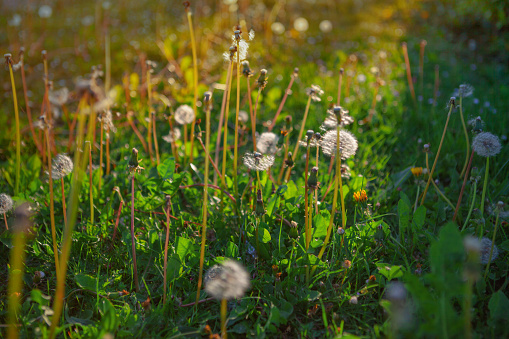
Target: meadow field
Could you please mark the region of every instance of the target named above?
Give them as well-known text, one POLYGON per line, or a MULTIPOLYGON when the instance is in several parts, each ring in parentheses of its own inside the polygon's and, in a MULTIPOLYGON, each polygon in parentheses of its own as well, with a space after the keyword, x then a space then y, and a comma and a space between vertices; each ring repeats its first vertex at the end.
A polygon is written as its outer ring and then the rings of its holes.
POLYGON ((151 1, 2 0, 0 18, 0 44, 6 62, 0 74, 0 282, 0 337, 13 338, 501 338, 509 336, 507 323, 509 308, 509 149, 509 3, 499 0, 432 1, 416 0, 233 0, 151 1))

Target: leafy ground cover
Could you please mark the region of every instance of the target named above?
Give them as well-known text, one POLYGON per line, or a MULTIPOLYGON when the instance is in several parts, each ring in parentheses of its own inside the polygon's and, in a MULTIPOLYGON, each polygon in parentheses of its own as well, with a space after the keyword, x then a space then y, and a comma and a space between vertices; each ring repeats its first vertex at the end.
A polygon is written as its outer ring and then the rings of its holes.
MULTIPOLYGON (((486 337, 508 335, 503 323, 509 304, 507 297, 507 194, 509 190, 507 136, 509 80, 503 50, 508 48, 495 38, 506 34, 504 16, 477 18, 482 27, 471 34, 465 20, 473 13, 454 3, 436 4, 394 1, 248 3, 244 2, 190 3, 199 71, 196 87, 191 37, 186 9, 180 3, 144 2, 56 2, 19 7, 6 3, 0 21, 6 29, 0 36, 1 44, 10 48, 20 119, 20 155, 17 159, 17 130, 9 66, 2 74, 1 189, 15 200, 11 209, 8 199, 0 196, 6 223, 1 235, 2 279, 10 284, 0 287, 0 312, 6 336, 39 337, 219 337, 227 332, 230 337, 486 337), (213 272, 230 258, 244 265, 250 287, 227 302, 210 286, 221 281, 213 272), (238 100, 235 55, 229 104, 222 103, 228 83, 229 49, 237 23, 249 45, 247 56, 253 76, 241 75, 238 100), (341 142, 343 154, 351 153, 341 176, 337 175, 335 127, 334 107, 339 102, 353 119, 339 134, 351 133, 357 141, 341 142), (34 131, 30 128, 18 52, 25 47, 23 68, 34 131), (69 154, 74 168, 48 166, 48 154, 57 164, 56 154, 69 154), (288 151, 294 150, 302 126, 302 142, 286 181, 288 151), (217 141, 223 134, 221 112, 229 106, 227 146, 217 141), (402 42, 406 43, 414 95, 407 79, 407 65, 402 42), (46 50, 49 83, 46 91, 42 50, 46 50), (197 120, 185 123, 186 113, 194 107, 197 120), (489 132, 500 138, 482 142, 481 132, 489 132), (322 141, 307 138, 307 130, 321 133, 322 141), (488 161, 481 155, 483 146, 494 152, 488 161), (306 151, 307 140, 322 147, 306 151), (260 69, 267 69, 267 83, 260 79, 260 69), (211 91, 211 107, 205 98, 205 91, 211 91), (282 114, 270 126, 280 106, 282 114), (473 148, 471 170, 466 168, 473 148), (468 149, 462 119, 468 132, 468 149), (211 156, 207 169, 206 148, 211 156), (239 147, 235 160, 236 134, 239 147), (222 315, 228 320, 223 331, 222 315), (202 286, 201 259, 205 278, 202 286)), ((245 281, 242 272, 229 276, 223 268, 219 277, 226 278, 226 290, 234 294, 245 281)))

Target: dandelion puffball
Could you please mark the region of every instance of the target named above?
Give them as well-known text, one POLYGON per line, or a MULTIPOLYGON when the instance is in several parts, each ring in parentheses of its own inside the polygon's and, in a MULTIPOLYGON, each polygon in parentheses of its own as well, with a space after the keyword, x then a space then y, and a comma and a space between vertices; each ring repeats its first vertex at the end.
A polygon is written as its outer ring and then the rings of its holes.
POLYGON ((215 265, 206 272, 204 280, 206 292, 216 299, 221 300, 225 299, 227 300, 240 298, 244 295, 246 290, 250 287, 250 281, 249 274, 243 266, 237 262, 232 260, 228 260, 219 265, 215 265))
POLYGON ((0 194, 0 214, 3 214, 12 209, 13 205, 13 201, 11 197, 8 195, 4 193, 0 194))
POLYGON ((278 137, 275 133, 269 132, 265 132, 260 135, 260 136, 257 141, 257 150, 263 154, 275 154, 277 150, 277 143, 279 138, 278 137))
POLYGON ((473 138, 472 145, 473 150, 480 156, 485 157, 491 157, 496 155, 500 152, 501 148, 501 144, 498 137, 488 132, 483 132, 478 134, 473 138))
MULTIPOLYGON (((357 150, 358 146, 358 142, 353 134, 345 130, 340 130, 340 148, 341 158, 344 160, 354 156, 357 150)), ((322 149, 324 154, 329 156, 333 156, 336 154, 337 142, 337 130, 330 130, 323 135, 322 142, 322 149)))
POLYGON ((70 157, 64 154, 58 154, 55 158, 52 164, 52 178, 56 180, 60 179, 66 176, 72 172, 73 170, 73 162, 70 157))
POLYGON ((274 164, 275 159, 274 155, 267 155, 263 156, 261 153, 256 152, 252 153, 246 153, 243 157, 243 164, 251 170, 262 171, 266 170, 274 164))
POLYGON ((175 120, 178 124, 183 125, 189 124, 193 122, 195 118, 195 113, 192 107, 188 105, 180 105, 175 112, 175 120))

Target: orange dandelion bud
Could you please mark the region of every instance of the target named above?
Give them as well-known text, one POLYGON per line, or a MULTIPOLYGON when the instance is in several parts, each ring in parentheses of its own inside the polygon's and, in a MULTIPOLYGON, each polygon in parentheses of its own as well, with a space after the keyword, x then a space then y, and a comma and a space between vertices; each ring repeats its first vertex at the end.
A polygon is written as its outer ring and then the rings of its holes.
POLYGON ((212 332, 210 326, 207 324, 204 329, 204 332, 208 334, 211 334, 212 332))
POLYGON ((342 264, 342 267, 348 269, 351 267, 351 261, 349 260, 344 260, 342 264))
POLYGON ((414 176, 417 177, 421 176, 423 173, 423 168, 421 167, 413 167, 415 168, 411 168, 411 171, 414 176))

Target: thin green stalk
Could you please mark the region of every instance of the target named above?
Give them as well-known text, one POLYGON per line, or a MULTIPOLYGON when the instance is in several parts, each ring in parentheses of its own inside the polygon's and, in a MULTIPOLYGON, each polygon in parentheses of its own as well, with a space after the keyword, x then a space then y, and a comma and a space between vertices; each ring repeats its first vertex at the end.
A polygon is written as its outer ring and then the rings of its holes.
POLYGON ((169 240, 170 218, 171 198, 168 194, 166 197, 167 206, 166 204, 166 236, 165 240, 164 259, 163 283, 163 305, 167 304, 166 303, 167 289, 167 268, 168 250, 169 240))
POLYGON ((23 285, 24 264, 25 258, 25 248, 26 240, 25 235, 18 225, 13 227, 14 236, 12 244, 13 246, 10 255, 10 265, 8 285, 8 309, 7 324, 9 325, 7 331, 7 338, 11 339, 18 338, 18 330, 17 317, 19 309, 19 303, 21 296, 23 285))
MULTIPOLYGON (((309 223, 310 225, 310 219, 308 207, 308 201, 309 199, 308 194, 309 188, 308 184, 309 168, 309 162, 310 150, 309 139, 308 137, 307 148, 306 153, 307 151, 305 170, 305 203, 304 207, 305 213, 305 242, 306 252, 308 251, 311 237, 309 223)), ((308 286, 310 279, 310 275, 309 264, 306 267, 306 283, 308 286)))
POLYGON ((498 230, 499 217, 501 208, 497 207, 497 215, 494 230, 492 238, 492 242, 490 250, 490 253, 487 265, 486 266, 484 277, 484 280, 486 280, 491 262, 493 253, 494 246, 496 238, 497 228, 498 230))
POLYGON ((486 163, 485 176, 484 181, 482 194, 481 201, 481 208, 480 206, 481 218, 485 217, 484 216, 484 212, 485 198, 488 181, 489 171, 489 161, 490 157, 486 157, 486 163))
POLYGON ((477 180, 474 181, 473 191, 473 195, 472 200, 467 217, 462 228, 462 232, 465 229, 471 216, 475 204, 477 189, 477 180))
POLYGON ((52 166, 52 161, 50 145, 50 136, 49 127, 45 127, 45 133, 48 150, 48 172, 49 178, 50 200, 50 219, 52 235, 53 247, 55 262, 56 273, 58 277, 59 268, 58 245, 57 246, 56 233, 54 211, 54 193, 53 189, 52 166))
POLYGON ((93 193, 93 170, 92 165, 93 167, 92 160, 92 143, 88 141, 89 145, 89 190, 90 210, 90 221, 92 228, 94 224, 94 212, 93 193))
POLYGON ((227 317, 227 301, 226 299, 222 299, 221 302, 220 315, 221 313, 221 325, 222 339, 227 339, 226 321, 227 317))
MULTIPOLYGON (((233 68, 233 62, 230 63, 231 70, 230 74, 231 74, 227 88, 228 93, 227 94, 225 110, 224 124, 223 131, 223 149, 222 174, 223 182, 225 185, 226 179, 225 181, 226 175, 226 161, 228 149, 228 142, 227 138, 228 134, 228 128, 227 128, 229 109, 230 99, 231 87, 233 68)), ((226 189, 226 187, 223 188, 226 189)))
POLYGON ((15 115, 16 137, 16 175, 15 190, 14 192, 16 197, 19 193, 20 181, 20 166, 21 162, 20 157, 20 149, 21 145, 20 136, 20 127, 18 106, 16 90, 13 72, 12 65, 12 61, 10 55, 6 58, 9 68, 13 98, 14 107, 15 115))
MULTIPOLYGON (((294 150, 293 155, 293 159, 296 161, 298 158, 299 143, 302 138, 304 131, 307 118, 310 106, 311 100, 311 96, 309 96, 308 99, 306 106, 304 115, 299 133, 294 150)), ((291 167, 289 167, 286 174, 285 179, 285 183, 289 180, 291 172, 291 167)))
POLYGON ((131 235, 132 245, 133 267, 133 277, 135 284, 136 291, 139 292, 139 285, 137 268, 136 251, 135 241, 134 224, 134 203, 135 197, 134 199, 135 183, 135 175, 136 174, 132 173, 131 178, 131 235))
POLYGON ((418 206, 418 199, 420 190, 420 186, 421 185, 417 184, 417 189, 416 198, 415 200, 413 213, 415 213, 416 210, 418 206))
MULTIPOLYGON (((197 59, 196 44, 193 26, 192 21, 192 15, 190 11, 186 7, 187 16, 189 27, 190 32, 192 53, 193 61, 193 86, 194 92, 193 109, 195 113, 195 118, 197 110, 196 104, 198 100, 198 70, 197 59)), ((194 139, 195 121, 194 119, 191 125, 190 148, 190 154, 189 161, 191 162, 193 161, 194 139)))
POLYGON ((205 110, 206 118, 206 131, 205 135, 206 139, 205 146, 205 160, 204 183, 203 201, 202 210, 202 225, 201 248, 200 253, 198 285, 197 289, 196 304, 197 306, 200 296, 200 290, 201 290, 205 251, 206 235, 207 226, 208 204, 208 193, 209 171, 210 130, 210 108, 207 107, 205 110))
POLYGON ((462 101, 463 97, 461 95, 460 98, 460 114, 463 130, 465 135, 466 145, 466 156, 465 160, 464 165, 460 174, 460 177, 462 177, 466 170, 469 158, 470 150, 470 145, 468 133, 463 113, 463 109, 462 101))
MULTIPOLYGON (((431 182, 433 185, 436 191, 445 202, 453 209, 455 209, 455 207, 452 203, 441 191, 433 179, 431 182)), ((429 164, 428 153, 426 153, 426 168, 428 173, 430 173, 429 164)))
MULTIPOLYGON (((340 127, 338 124, 337 129, 337 143, 335 159, 336 159, 336 165, 334 183, 334 193, 332 205, 331 216, 329 220, 329 225, 328 225, 326 237, 318 255, 318 259, 321 259, 330 240, 335 215, 337 207, 337 201, 338 197, 339 185, 341 175, 340 146, 339 148, 340 134, 340 127)), ((311 272, 311 276, 317 268, 314 266, 311 272)))
MULTIPOLYGON (((77 152, 74 155, 74 169, 68 207, 68 222, 65 226, 63 238, 61 254, 59 262, 60 266, 59 273, 57 276, 57 283, 53 307, 54 314, 51 320, 50 334, 48 338, 54 339, 56 335, 56 331, 62 314, 65 291, 65 279, 68 261, 72 244, 72 235, 76 222, 79 202, 79 198, 82 182, 82 173, 85 166, 87 153, 77 152)), ((82 98, 78 107, 78 123, 77 148, 84 146, 81 143, 83 138, 86 115, 80 113, 80 107, 81 109, 87 100, 86 96, 82 98)))
POLYGON ((439 146, 429 177, 423 194, 421 202, 421 207, 424 203, 424 201, 434 172, 440 153, 445 137, 447 129, 447 128, 450 118, 454 105, 455 104, 451 103, 450 106, 443 132, 439 146))

